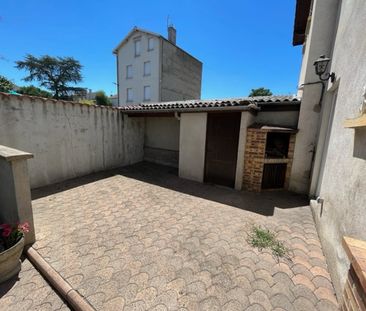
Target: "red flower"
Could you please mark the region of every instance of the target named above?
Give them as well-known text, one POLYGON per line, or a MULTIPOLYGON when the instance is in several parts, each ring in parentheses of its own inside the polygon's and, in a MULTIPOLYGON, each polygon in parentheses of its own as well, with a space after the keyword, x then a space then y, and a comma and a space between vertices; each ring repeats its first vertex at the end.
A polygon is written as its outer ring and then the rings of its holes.
POLYGON ((3 237, 7 237, 11 234, 12 230, 12 227, 8 224, 2 224, 1 227, 3 231, 2 234, 3 237))

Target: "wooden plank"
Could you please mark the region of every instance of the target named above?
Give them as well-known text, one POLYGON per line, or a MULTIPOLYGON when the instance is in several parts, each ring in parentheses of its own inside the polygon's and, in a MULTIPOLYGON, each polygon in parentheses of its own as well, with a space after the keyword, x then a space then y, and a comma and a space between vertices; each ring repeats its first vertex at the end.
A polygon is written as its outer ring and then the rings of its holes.
POLYGON ((343 237, 343 245, 348 257, 365 293, 366 291, 366 242, 358 240, 348 237, 343 237))
POLYGON ((366 114, 363 114, 363 115, 357 118, 352 119, 348 119, 344 121, 344 127, 349 128, 365 127, 366 125, 366 114))

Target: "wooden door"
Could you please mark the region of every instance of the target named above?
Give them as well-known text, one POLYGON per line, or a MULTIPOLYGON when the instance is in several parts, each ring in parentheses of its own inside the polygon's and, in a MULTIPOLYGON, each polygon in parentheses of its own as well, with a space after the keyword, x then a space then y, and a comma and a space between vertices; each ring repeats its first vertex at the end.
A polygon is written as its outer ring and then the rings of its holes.
POLYGON ((205 171, 205 182, 209 182, 230 187, 234 187, 235 183, 237 156, 241 116, 241 112, 235 113, 209 113, 207 123, 206 146, 205 171))

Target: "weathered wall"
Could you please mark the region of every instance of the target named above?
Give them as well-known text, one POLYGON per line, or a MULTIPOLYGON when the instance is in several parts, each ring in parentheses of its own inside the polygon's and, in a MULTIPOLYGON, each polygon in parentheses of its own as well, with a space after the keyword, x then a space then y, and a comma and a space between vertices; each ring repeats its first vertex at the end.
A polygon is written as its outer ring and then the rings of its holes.
POLYGON ((204 178, 205 155, 206 139, 207 113, 182 113, 180 123, 180 141, 179 148, 180 152, 179 157, 179 177, 197 181, 203 182, 204 178))
POLYGON ((315 73, 313 62, 323 54, 330 56, 331 53, 337 17, 338 5, 338 0, 314 0, 314 5, 312 15, 311 23, 308 28, 308 32, 305 46, 303 50, 303 59, 299 82, 299 93, 302 97, 298 126, 299 131, 297 135, 290 185, 290 190, 300 193, 308 193, 310 182, 311 171, 314 148, 316 144, 317 135, 319 126, 319 117, 320 107, 318 106, 321 93, 321 84, 303 85, 305 83, 319 82, 319 78, 315 73))
POLYGON ((181 100, 190 99, 199 99, 201 95, 202 63, 186 53, 174 45, 162 39, 162 59, 161 88, 161 101, 181 100))
MULTIPOLYGON (((335 103, 334 114, 326 149, 323 174, 319 188, 319 196, 324 199, 322 214, 320 205, 313 203, 314 212, 319 232, 337 294, 340 299, 349 266, 349 263, 341 244, 342 236, 350 236, 366 241, 366 219, 365 215, 366 201, 366 132, 365 128, 356 130, 343 128, 344 119, 357 117, 362 97, 363 88, 366 83, 366 44, 364 28, 366 24, 366 4, 364 0, 349 0, 342 3, 330 71, 336 72, 337 77, 338 89, 329 91, 327 95, 332 95, 331 91, 337 92, 337 99, 335 103)), ((328 12, 324 14, 323 19, 329 16, 328 12)))
POLYGON ((116 109, 76 104, 68 102, 58 102, 23 96, 6 95, 0 94, 0 144, 29 152, 34 154, 34 159, 29 160, 30 179, 32 188, 46 185, 71 178, 110 168, 131 164, 143 160, 144 122, 143 118, 128 118, 116 109))
POLYGON ((145 133, 144 156, 144 160, 147 161, 170 166, 178 167, 179 151, 179 138, 180 124, 179 120, 174 117, 145 117, 145 133))

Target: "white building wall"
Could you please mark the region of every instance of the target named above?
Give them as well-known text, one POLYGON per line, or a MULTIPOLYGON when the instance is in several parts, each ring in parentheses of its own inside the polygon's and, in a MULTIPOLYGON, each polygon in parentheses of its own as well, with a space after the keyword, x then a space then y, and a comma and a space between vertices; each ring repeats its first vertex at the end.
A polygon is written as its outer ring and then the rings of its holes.
POLYGON ((296 142, 289 189, 299 193, 308 193, 310 184, 312 161, 316 143, 319 126, 319 115, 321 110, 319 106, 319 101, 321 94, 321 84, 306 85, 302 86, 305 83, 319 82, 319 78, 315 73, 313 62, 323 54, 329 56, 331 55, 338 9, 338 0, 314 0, 314 5, 308 34, 304 48, 302 67, 299 82, 300 94, 302 94, 302 100, 298 126, 299 131, 296 138, 296 142))
POLYGON ((161 38, 153 37, 145 33, 137 32, 127 40, 125 44, 118 49, 117 58, 118 56, 118 73, 119 95, 120 100, 119 105, 122 106, 137 103, 142 103, 144 100, 144 86, 151 86, 151 97, 150 102, 160 102, 160 69, 161 67, 160 62, 161 38), (141 41, 141 55, 136 57, 135 56, 134 41, 139 38, 141 41), (144 76, 144 62, 148 61, 151 61, 151 76, 144 76), (133 93, 133 102, 127 102, 127 89, 132 87, 133 93), (133 77, 130 79, 126 78, 126 68, 128 65, 132 65, 132 71, 133 77), (154 48, 152 51, 148 51, 148 38, 152 37, 154 41, 154 48))
POLYGON ((179 148, 180 152, 179 157, 179 177, 196 181, 203 182, 204 178, 205 157, 206 139, 207 117, 207 113, 182 113, 180 123, 180 139, 179 148))
MULTIPOLYGON (((343 124, 345 119, 357 117, 362 98, 363 88, 366 84, 366 43, 365 36, 366 14, 366 2, 362 0, 348 0, 342 2, 338 24, 336 28, 336 37, 330 71, 335 72, 337 77, 337 82, 329 90, 326 95, 325 104, 329 106, 332 102, 332 96, 337 95, 334 105, 334 113, 327 111, 322 118, 322 125, 326 126, 329 115, 332 119, 328 138, 320 140, 317 146, 326 145, 324 159, 320 166, 323 170, 323 176, 318 176, 319 184, 317 188, 317 193, 324 201, 323 207, 319 204, 312 202, 313 209, 317 224, 318 230, 338 297, 341 298, 349 265, 348 260, 341 243, 343 236, 349 236, 366 241, 366 218, 365 214, 366 202, 366 131, 365 127, 356 130, 344 128, 343 124)), ((324 16, 318 16, 324 19, 329 17, 329 12, 324 12, 324 16)), ((324 128, 320 128, 323 133, 324 128)))

